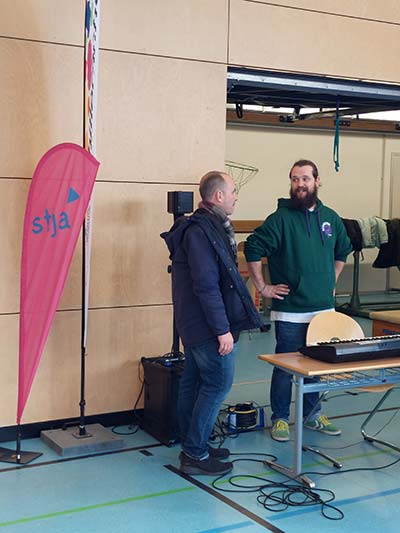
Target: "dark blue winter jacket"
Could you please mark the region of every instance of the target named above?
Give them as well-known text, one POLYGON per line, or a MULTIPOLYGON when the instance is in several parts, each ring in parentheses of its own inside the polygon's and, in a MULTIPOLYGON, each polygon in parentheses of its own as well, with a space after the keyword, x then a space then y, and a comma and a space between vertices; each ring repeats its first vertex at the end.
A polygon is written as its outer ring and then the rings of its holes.
POLYGON ((172 293, 176 328, 185 347, 194 346, 221 335, 231 332, 236 341, 241 330, 259 328, 262 324, 249 293, 240 275, 227 236, 217 217, 200 208, 193 215, 178 218, 170 231, 162 234, 168 246, 172 263, 172 293))

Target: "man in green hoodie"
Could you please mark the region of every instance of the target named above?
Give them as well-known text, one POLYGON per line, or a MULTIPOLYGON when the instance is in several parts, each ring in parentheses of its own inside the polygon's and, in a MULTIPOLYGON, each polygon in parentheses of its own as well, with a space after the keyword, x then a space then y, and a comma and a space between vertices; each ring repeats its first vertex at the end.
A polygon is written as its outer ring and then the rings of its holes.
MULTIPOLYGON (((305 344, 308 324, 315 315, 321 312, 334 310, 334 297, 335 285, 352 246, 340 217, 331 209, 323 205, 317 195, 320 179, 316 164, 309 160, 299 160, 292 167, 289 174, 290 184, 290 199, 278 199, 278 209, 265 220, 246 241, 244 251, 248 265, 249 274, 254 285, 262 296, 272 298, 271 320, 275 322, 276 354, 296 351, 305 344), (262 257, 267 257, 272 285, 266 285, 263 277, 261 263, 262 257)), ((290 438, 288 421, 291 398, 292 376, 274 366, 270 393, 272 416, 271 437, 278 441, 286 441, 290 438)), ((304 398, 305 427, 331 435, 338 435, 342 433, 321 412, 318 393, 307 393, 304 398)))

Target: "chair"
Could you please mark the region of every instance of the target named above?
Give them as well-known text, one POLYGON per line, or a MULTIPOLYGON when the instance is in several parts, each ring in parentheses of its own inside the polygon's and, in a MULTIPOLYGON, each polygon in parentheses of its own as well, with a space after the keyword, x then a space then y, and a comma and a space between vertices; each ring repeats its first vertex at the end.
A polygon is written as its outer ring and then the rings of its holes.
POLYGON ((380 385, 382 386, 360 388, 360 390, 365 390, 369 392, 385 392, 385 393, 364 421, 361 426, 361 433, 364 439, 370 442, 375 442, 388 447, 396 451, 400 452, 400 447, 393 444, 388 441, 385 441, 367 433, 365 428, 382 405, 393 391, 395 387, 394 385, 380 385))
MULTIPOLYGON (((310 324, 307 332, 306 341, 307 345, 317 344, 319 342, 335 340, 356 339, 363 339, 365 336, 361 327, 356 321, 349 316, 334 311, 321 313, 313 318, 310 324)), ((376 442, 400 452, 400 447, 371 435, 366 432, 366 427, 395 388, 393 384, 387 385, 380 385, 369 387, 361 387, 357 390, 368 392, 379 393, 384 393, 381 398, 361 425, 360 430, 363 438, 369 442, 376 442)), ((309 447, 304 447, 329 459, 335 464, 335 459, 328 457, 320 452, 316 449, 309 447)), ((321 394, 322 398, 327 394, 321 394)))
POLYGON ((361 327, 356 321, 347 315, 333 311, 331 312, 323 312, 315 316, 310 323, 307 332, 306 341, 307 345, 314 345, 320 342, 335 340, 354 339, 363 339, 365 336, 361 327))

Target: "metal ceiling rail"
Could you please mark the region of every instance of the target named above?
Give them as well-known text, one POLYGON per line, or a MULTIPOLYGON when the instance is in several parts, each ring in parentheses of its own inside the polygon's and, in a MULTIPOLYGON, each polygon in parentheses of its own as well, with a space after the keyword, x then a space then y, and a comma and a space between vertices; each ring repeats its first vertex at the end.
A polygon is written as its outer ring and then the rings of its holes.
POLYGON ((345 80, 326 77, 310 76, 286 73, 280 73, 234 68, 230 67, 227 74, 227 97, 228 103, 270 106, 287 107, 302 107, 335 108, 339 99, 340 108, 349 108, 348 113, 357 114, 385 110, 400 109, 400 86, 380 83, 352 80, 345 80))

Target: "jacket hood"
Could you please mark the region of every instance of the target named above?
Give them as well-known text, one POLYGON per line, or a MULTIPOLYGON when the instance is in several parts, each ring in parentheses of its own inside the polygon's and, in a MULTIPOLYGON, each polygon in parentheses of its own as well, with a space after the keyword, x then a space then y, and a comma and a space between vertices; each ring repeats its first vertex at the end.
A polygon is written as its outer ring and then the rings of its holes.
POLYGON ((169 231, 161 233, 160 237, 165 240, 167 246, 170 252, 170 259, 172 259, 175 252, 180 245, 182 241, 184 235, 191 221, 190 217, 182 216, 176 220, 174 224, 169 231))
POLYGON ((324 235, 322 231, 321 224, 321 220, 320 209, 323 205, 321 201, 317 197, 316 204, 316 208, 311 211, 309 209, 305 209, 301 210, 293 208, 291 204, 291 200, 287 198, 279 198, 278 201, 278 209, 285 208, 290 209, 293 211, 297 211, 304 214, 307 231, 308 236, 311 237, 311 222, 310 218, 316 215, 317 222, 320 236, 322 244, 324 244, 324 235))
MULTIPOLYGON (((278 201, 278 209, 282 208, 295 209, 291 206, 291 202, 290 198, 279 198, 278 201)), ((320 199, 317 198, 316 203, 316 209, 318 209, 323 205, 320 199)))

